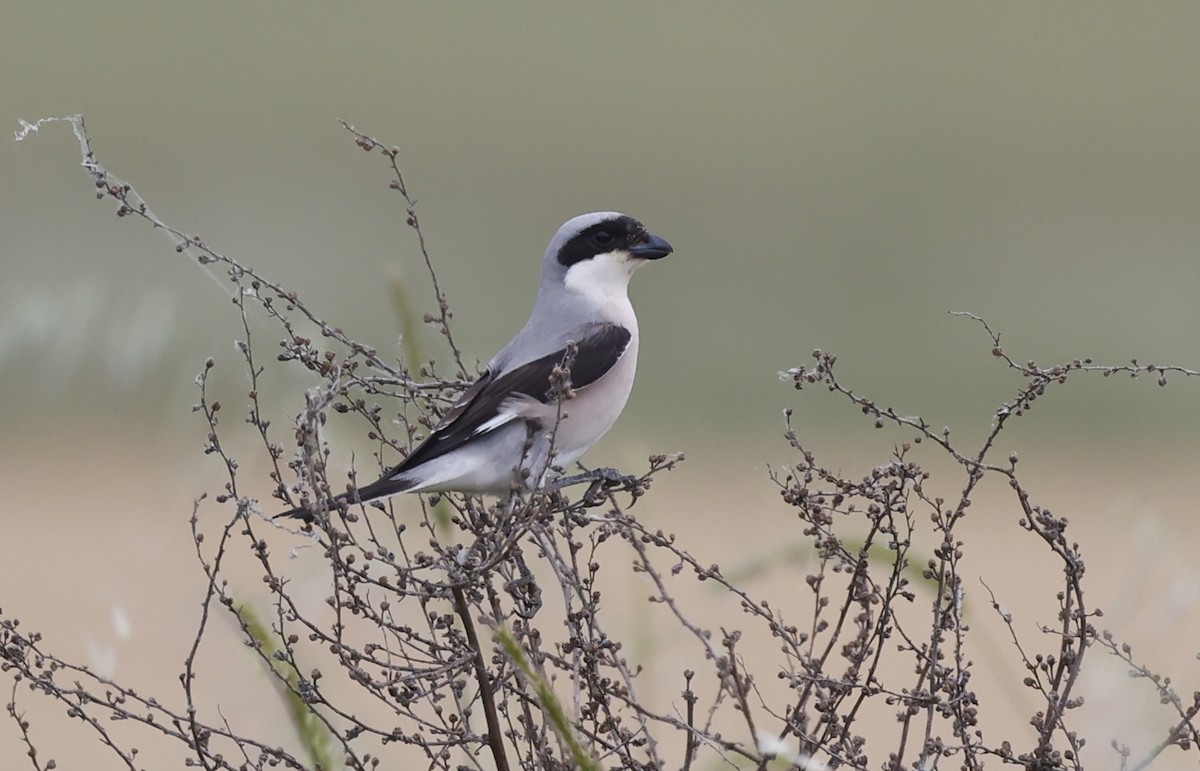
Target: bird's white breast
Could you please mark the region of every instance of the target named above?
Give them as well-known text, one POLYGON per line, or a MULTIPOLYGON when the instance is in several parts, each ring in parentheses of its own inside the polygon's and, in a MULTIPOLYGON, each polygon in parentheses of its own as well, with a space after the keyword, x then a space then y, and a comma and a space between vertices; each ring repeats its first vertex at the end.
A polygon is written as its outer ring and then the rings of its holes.
POLYGON ((639 342, 637 319, 627 294, 628 283, 632 274, 644 261, 633 259, 625 252, 615 252, 595 257, 572 266, 563 281, 567 289, 578 294, 593 306, 599 318, 622 326, 629 330, 631 337, 626 350, 611 370, 593 384, 577 391, 576 396, 562 405, 567 417, 560 422, 555 439, 556 465, 564 467, 575 461, 610 429, 619 417, 630 396, 636 371, 639 342))
POLYGON ((638 348, 638 339, 634 328, 630 342, 622 356, 606 375, 591 385, 577 391, 575 397, 565 402, 562 409, 566 416, 559 422, 555 440, 555 465, 564 467, 574 462, 593 445, 615 424, 627 402, 631 392, 636 371, 638 348))

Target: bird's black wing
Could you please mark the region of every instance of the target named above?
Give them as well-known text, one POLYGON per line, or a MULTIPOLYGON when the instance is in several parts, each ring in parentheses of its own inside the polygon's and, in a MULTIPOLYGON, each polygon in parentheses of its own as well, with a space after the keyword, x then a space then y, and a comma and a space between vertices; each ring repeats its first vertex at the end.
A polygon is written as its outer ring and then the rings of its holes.
MULTIPOLYGON (((385 474, 383 478, 390 478, 460 447, 473 437, 504 425, 500 423, 490 427, 486 425, 500 415, 505 401, 515 397, 527 397, 549 404, 553 397, 552 372, 565 360, 566 347, 515 368, 499 377, 488 371, 471 387, 443 418, 433 433, 398 465, 385 474)), ((597 323, 588 326, 576 343, 576 354, 570 369, 571 388, 581 389, 595 382, 614 366, 628 348, 632 333, 624 327, 610 323, 597 323)))

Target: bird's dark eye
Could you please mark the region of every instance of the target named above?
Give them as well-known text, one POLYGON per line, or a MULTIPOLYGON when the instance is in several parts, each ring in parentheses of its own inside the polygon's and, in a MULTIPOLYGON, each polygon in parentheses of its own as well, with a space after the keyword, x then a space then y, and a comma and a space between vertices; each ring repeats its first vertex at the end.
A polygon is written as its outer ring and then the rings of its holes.
POLYGON ((609 232, 605 230, 601 230, 593 233, 593 239, 595 243, 601 246, 608 246, 613 242, 614 236, 609 232))

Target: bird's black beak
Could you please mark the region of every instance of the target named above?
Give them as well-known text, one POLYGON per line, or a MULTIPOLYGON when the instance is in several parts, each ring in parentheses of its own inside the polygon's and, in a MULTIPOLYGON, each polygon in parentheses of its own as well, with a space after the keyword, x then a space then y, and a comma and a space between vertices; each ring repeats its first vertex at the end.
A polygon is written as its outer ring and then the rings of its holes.
POLYGON ((673 247, 664 239, 652 234, 647 234, 646 240, 640 243, 635 244, 628 250, 633 256, 645 259, 660 259, 667 256, 673 252, 673 247))

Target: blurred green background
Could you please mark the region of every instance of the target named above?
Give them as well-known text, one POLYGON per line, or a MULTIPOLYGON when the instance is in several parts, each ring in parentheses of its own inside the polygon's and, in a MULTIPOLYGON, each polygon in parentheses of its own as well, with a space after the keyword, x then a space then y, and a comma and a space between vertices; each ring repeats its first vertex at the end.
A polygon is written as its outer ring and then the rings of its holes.
MULTIPOLYGON (((690 459, 637 511, 720 537, 742 560, 775 548, 778 535, 752 518, 775 498, 763 470, 789 460, 780 411, 790 406, 807 441, 841 448, 850 469, 885 459, 894 431, 868 453, 869 422, 825 393, 798 394, 776 376, 820 347, 839 353, 843 378, 863 394, 976 438, 1019 383, 996 362, 980 328, 945 311, 968 310, 988 318, 1016 359, 1171 362, 1200 368, 1200 5, 1189 3, 404 4, 8 3, 0 13, 0 125, 15 131, 19 120, 84 112, 101 162, 136 187, 161 217, 300 293, 312 308, 363 342, 400 354, 392 285, 398 277, 421 312, 434 309, 423 266, 381 157, 357 150, 338 117, 397 147, 467 356, 483 362, 521 325, 531 305, 543 247, 561 222, 579 212, 613 208, 633 214, 676 246, 676 254, 636 275, 632 291, 644 334, 638 384, 624 420, 586 460, 639 470, 650 452, 686 451, 690 459)), ((184 524, 194 497, 221 484, 220 466, 199 452, 207 429, 192 411, 195 375, 212 355, 231 432, 240 420, 245 378, 232 342, 244 335, 223 288, 142 223, 119 219, 95 198, 68 127, 55 124, 25 142, 0 141, 0 484, 8 493, 1 507, 0 598, 68 645, 107 639, 111 604, 127 606, 136 629, 159 629, 165 661, 154 683, 171 682, 188 636, 197 581, 184 524), (178 631, 146 617, 180 611, 178 631)), ((1058 389, 1005 437, 1006 446, 1047 448, 1031 473, 1122 544, 1130 521, 1150 522, 1137 558, 1195 579, 1194 483, 1200 383, 1091 379, 1058 389)), ((272 363, 266 380, 282 442, 312 377, 272 363)), ((1143 585, 1108 563, 1125 608, 1140 609, 1143 585)), ((1160 640, 1196 601, 1162 609, 1149 636, 1160 640)), ((252 326, 261 355, 271 357, 279 330, 260 318, 252 326)), ((342 454, 369 449, 360 433, 334 437, 342 454)), ((439 354, 437 335, 425 330, 426 350, 439 354)), ((262 467, 245 462, 266 493, 262 467)), ((993 520, 1014 534, 1015 515, 993 520)), ((1007 546, 980 555, 1004 561, 1007 546)))
MULTIPOLYGON (((102 162, 141 190, 161 216, 298 291, 321 313, 382 350, 395 345, 397 328, 386 279, 400 270, 418 303, 431 306, 415 248, 379 160, 357 151, 335 117, 398 146, 468 355, 485 361, 518 327, 530 307, 540 253, 559 222, 582 211, 611 207, 632 213, 677 245, 675 257, 638 275, 633 291, 645 335, 641 375, 623 432, 650 431, 663 449, 680 449, 714 433, 776 438, 783 406, 799 405, 803 425, 828 429, 831 402, 804 403, 775 376, 819 346, 839 353, 845 373, 863 390, 934 422, 982 421, 1015 384, 989 357, 987 341, 972 324, 945 316, 946 309, 974 310, 1003 332, 1014 356, 1048 362, 1078 356, 1197 362, 1200 219, 1200 50, 1197 6, 880 4, 519 6, 124 3, 106 7, 51 3, 8 6, 0 30, 3 121, 85 112, 102 162)), ((94 202, 68 129, 60 124, 30 142, 2 144, 4 237, 0 250, 0 388, 5 442, 28 434, 118 426, 170 444, 190 424, 191 380, 205 356, 228 353, 236 327, 221 292, 145 227, 114 219, 111 206, 94 202)), ((1183 388, 1143 394, 1084 383, 1038 418, 1073 432, 1096 432, 1148 420, 1173 437, 1189 437, 1199 425, 1183 388)))

